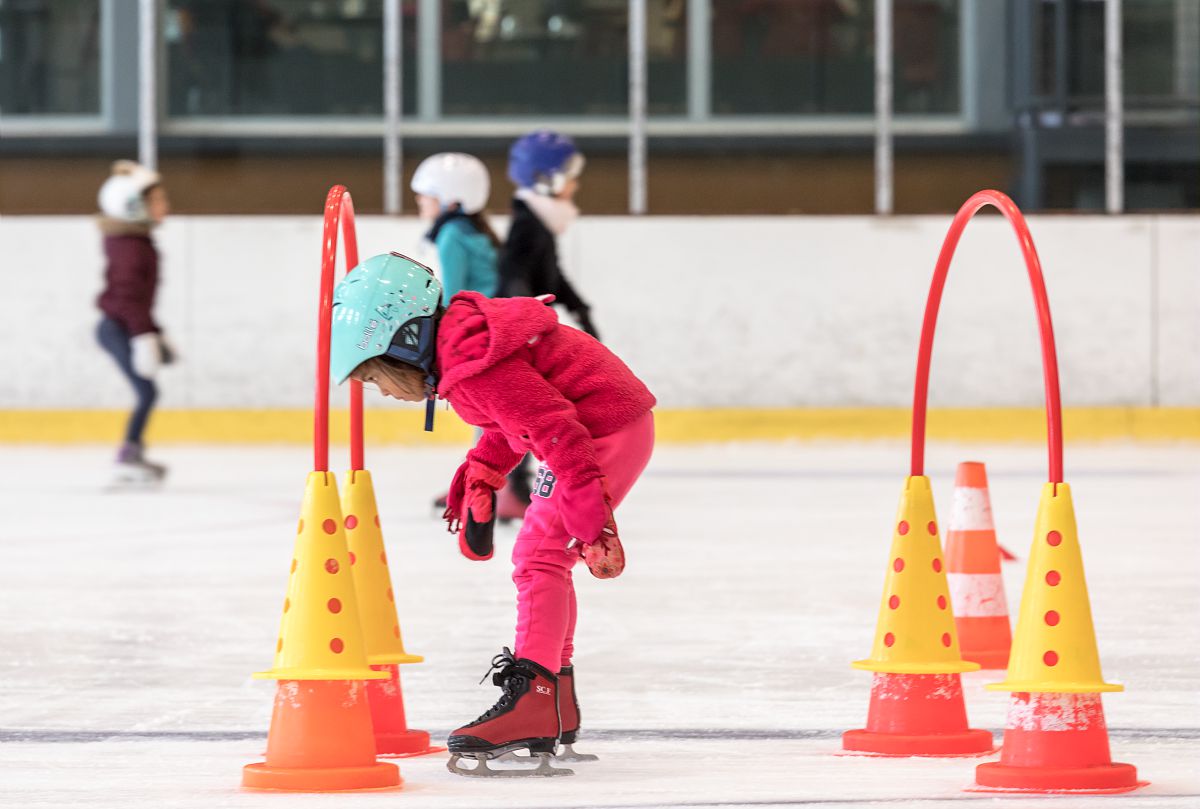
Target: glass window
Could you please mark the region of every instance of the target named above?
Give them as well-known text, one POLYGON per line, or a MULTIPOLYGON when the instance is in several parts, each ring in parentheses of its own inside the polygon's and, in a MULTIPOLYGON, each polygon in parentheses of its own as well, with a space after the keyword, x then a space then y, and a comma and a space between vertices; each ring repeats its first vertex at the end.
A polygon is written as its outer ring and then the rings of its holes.
POLYGON ((0 4, 0 111, 4 114, 100 114, 99 68, 100 18, 99 0, 2 0, 0 4))
MULTIPOLYGON (((168 0, 163 22, 168 66, 168 108, 170 116, 378 116, 382 114, 382 0, 168 0)), ((415 111, 416 2, 403 2, 403 101, 406 114, 415 111)))
POLYGON ((1130 101, 1174 98, 1195 105, 1200 104, 1200 3, 1195 0, 1126 0, 1123 4, 1123 45, 1124 89, 1130 101))
MULTIPOLYGON (((1122 57, 1125 104, 1131 109, 1161 106, 1196 105, 1200 102, 1200 3, 1195 0, 1124 0, 1122 7, 1122 57)), ((1064 3, 1041 1, 1040 8, 1039 91, 1052 99, 1061 90, 1067 103, 1076 108, 1103 109, 1105 82, 1105 8, 1103 2, 1064 3), (1060 83, 1059 70, 1066 75, 1060 83)))
MULTIPOLYGON (((626 115, 628 111, 628 0, 444 0, 442 15, 442 107, 444 115, 626 115)), ((647 0, 648 104, 649 114, 682 114, 686 107, 686 0, 647 0)))
MULTIPOLYGON (((870 0, 712 0, 712 107, 715 114, 870 114, 874 108, 874 3, 870 0)), ((951 113, 959 110, 959 0, 896 0, 894 6, 894 106, 898 113, 951 113)))

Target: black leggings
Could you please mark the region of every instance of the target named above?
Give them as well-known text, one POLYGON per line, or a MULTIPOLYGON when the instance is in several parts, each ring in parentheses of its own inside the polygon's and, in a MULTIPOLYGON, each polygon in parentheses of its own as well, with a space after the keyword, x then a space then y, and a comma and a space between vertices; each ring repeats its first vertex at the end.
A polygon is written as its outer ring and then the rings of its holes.
POLYGON ((157 389, 154 381, 138 376, 134 371, 132 364, 131 338, 121 324, 106 316, 100 323, 97 329, 97 339, 102 348, 112 357, 135 391, 137 401, 127 423, 125 441, 130 443, 141 444, 144 430, 157 396, 157 389))

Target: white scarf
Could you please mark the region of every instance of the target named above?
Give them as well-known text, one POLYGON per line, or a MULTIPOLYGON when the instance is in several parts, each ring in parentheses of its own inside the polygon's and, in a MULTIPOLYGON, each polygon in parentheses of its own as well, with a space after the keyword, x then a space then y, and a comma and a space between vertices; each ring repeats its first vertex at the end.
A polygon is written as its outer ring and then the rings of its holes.
POLYGON ((580 211, 570 200, 560 199, 539 194, 528 188, 517 189, 516 197, 524 202, 544 225, 554 234, 558 236, 563 235, 573 222, 578 218, 580 211))

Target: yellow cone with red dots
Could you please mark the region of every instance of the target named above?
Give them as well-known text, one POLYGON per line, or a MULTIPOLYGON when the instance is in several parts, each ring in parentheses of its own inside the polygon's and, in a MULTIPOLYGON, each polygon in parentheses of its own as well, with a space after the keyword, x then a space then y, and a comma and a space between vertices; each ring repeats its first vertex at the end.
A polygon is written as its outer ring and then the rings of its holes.
POLYGON ((419 663, 423 657, 406 653, 399 624, 371 475, 367 470, 350 470, 344 479, 346 483, 341 502, 352 573, 368 662, 373 665, 419 663))
POLYGON ((1092 693, 1122 691, 1124 686, 1105 682, 1102 676, 1078 538, 1074 508, 1069 485, 1065 483, 1046 483, 1042 490, 1034 536, 1006 680, 986 686, 991 690, 1017 692, 1092 693))
POLYGON ((994 748, 990 731, 969 728, 959 673, 979 669, 979 664, 962 660, 958 645, 929 478, 911 475, 906 481, 894 526, 884 590, 871 657, 853 663, 854 667, 875 672, 866 727, 843 733, 843 749, 852 753, 897 756, 954 756, 987 754, 994 748))
POLYGON ((971 791, 1014 793, 1116 794, 1144 787, 1133 765, 1112 761, 1101 693, 1123 690, 1123 686, 1105 682, 1101 673, 1070 488, 1066 483, 1049 482, 1043 486, 1024 590, 1006 679, 987 688, 1012 692, 1000 760, 979 765, 971 791))
POLYGON ((959 651, 929 478, 922 476, 911 476, 907 479, 898 510, 875 638, 870 658, 852 663, 855 668, 876 672, 912 674, 957 673, 979 670, 979 664, 963 660, 959 651))
POLYGON ((271 670, 253 674, 255 678, 285 680, 357 680, 386 678, 388 674, 370 669, 364 643, 335 478, 329 472, 311 472, 308 476, 275 658, 271 670))
POLYGON ((377 753, 381 755, 398 756, 415 756, 445 750, 432 744, 428 731, 408 728, 398 665, 423 662, 423 657, 406 653, 404 648, 371 474, 365 470, 352 470, 346 473, 342 502, 350 559, 359 606, 368 663, 387 678, 366 684, 377 753))

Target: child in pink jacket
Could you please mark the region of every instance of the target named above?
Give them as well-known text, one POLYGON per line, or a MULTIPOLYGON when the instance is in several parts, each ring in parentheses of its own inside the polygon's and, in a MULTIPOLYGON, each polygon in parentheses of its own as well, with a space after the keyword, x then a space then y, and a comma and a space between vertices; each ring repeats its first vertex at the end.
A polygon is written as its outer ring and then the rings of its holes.
POLYGON ((560 742, 572 746, 580 724, 572 661, 576 606, 571 570, 582 557, 597 577, 613 578, 624 568, 624 556, 613 513, 645 468, 654 446, 653 395, 619 358, 585 332, 559 325, 549 297, 489 299, 475 292, 461 292, 441 309, 439 284, 427 269, 398 254, 372 258, 347 275, 334 298, 334 375, 376 385, 384 395, 417 402, 435 395, 448 401, 464 421, 482 428, 483 436, 454 476, 446 516, 459 534, 460 550, 471 559, 490 559, 495 492, 504 486, 507 472, 529 451, 541 462, 533 497, 512 553, 518 612, 514 653, 506 649, 493 660, 494 681, 504 692, 492 710, 450 734, 451 770, 461 774, 494 774, 485 761, 524 748, 541 761, 529 774, 557 774, 548 761, 560 742), (463 756, 480 761, 474 770, 457 766, 463 756))

